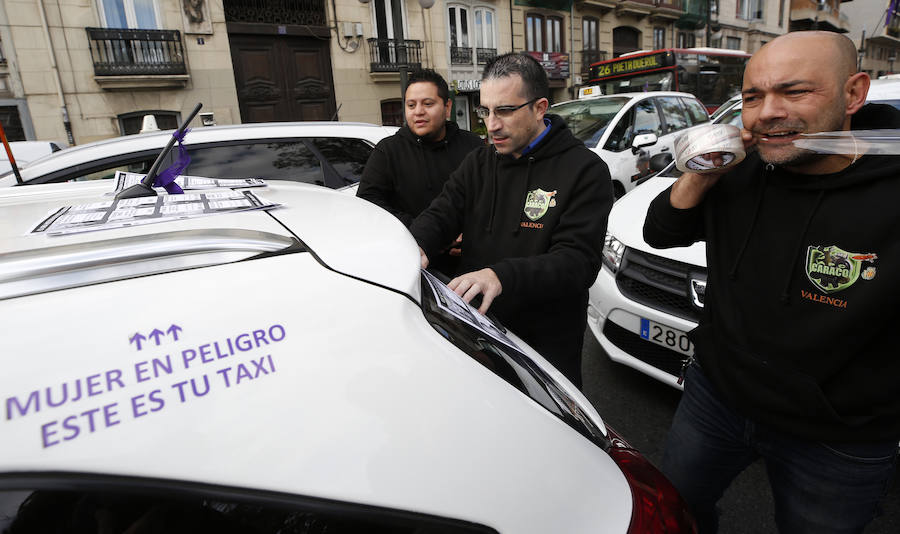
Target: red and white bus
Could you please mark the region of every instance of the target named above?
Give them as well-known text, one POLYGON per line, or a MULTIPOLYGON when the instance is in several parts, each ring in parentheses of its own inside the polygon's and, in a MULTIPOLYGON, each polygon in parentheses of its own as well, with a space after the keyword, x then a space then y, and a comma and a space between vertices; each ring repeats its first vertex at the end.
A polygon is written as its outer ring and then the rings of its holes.
POLYGON ((744 67, 751 55, 741 50, 710 48, 673 48, 648 51, 631 52, 614 59, 593 63, 590 67, 589 84, 600 88, 603 95, 639 91, 679 91, 694 94, 711 112, 735 94, 740 92, 744 67))

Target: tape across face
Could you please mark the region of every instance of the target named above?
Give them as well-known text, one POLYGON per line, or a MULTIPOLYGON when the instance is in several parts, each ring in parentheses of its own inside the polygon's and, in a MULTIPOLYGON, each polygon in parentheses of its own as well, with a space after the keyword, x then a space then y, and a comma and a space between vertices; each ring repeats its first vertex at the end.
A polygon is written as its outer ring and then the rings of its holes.
POLYGON ((731 167, 743 160, 746 155, 740 129, 734 125, 716 124, 708 124, 687 131, 678 137, 674 143, 676 167, 683 172, 701 173, 718 172, 731 167), (721 164, 717 165, 715 159, 721 159, 721 164), (717 158, 710 157, 717 154, 717 158))

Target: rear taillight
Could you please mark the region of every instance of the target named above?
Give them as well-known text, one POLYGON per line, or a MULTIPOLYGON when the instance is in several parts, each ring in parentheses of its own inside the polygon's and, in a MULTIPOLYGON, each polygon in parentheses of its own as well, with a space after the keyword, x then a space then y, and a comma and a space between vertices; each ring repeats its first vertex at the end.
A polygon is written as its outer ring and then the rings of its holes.
POLYGON ((693 517, 686 504, 674 487, 662 473, 611 429, 607 425, 612 445, 608 452, 625 476, 631 489, 633 498, 633 509, 631 522, 628 532, 632 534, 649 534, 696 533, 697 529, 693 517))

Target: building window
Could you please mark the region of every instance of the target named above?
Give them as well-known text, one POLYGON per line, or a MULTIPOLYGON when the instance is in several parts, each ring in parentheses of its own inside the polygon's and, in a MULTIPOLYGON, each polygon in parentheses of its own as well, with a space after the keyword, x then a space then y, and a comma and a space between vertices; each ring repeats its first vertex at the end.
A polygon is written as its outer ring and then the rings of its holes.
POLYGON ((678 32, 677 37, 677 48, 690 48, 696 46, 696 35, 692 32, 678 32))
POLYGON ((560 17, 539 15, 540 14, 528 14, 526 18, 526 51, 553 52, 563 52, 562 20, 560 17))
POLYGON ((496 45, 494 23, 495 25, 495 17, 493 9, 483 8, 476 8, 474 12, 475 26, 475 34, 476 54, 478 63, 484 63, 488 60, 496 55, 496 45))
POLYGON ((747 20, 757 20, 763 18, 763 8, 764 0, 738 0, 736 16, 739 18, 747 20))
POLYGON ((152 29, 158 29, 157 22, 158 18, 154 0, 101 0, 102 10, 106 27, 111 28, 152 29))
POLYGON ((462 47, 469 47, 468 13, 466 8, 451 6, 449 9, 449 14, 450 40, 451 46, 462 47))
POLYGON ((590 17, 586 17, 582 19, 583 49, 588 50, 599 50, 599 44, 598 31, 599 23, 597 19, 590 17))
POLYGON ((471 44, 469 38, 469 28, 468 11, 466 8, 458 6, 452 6, 448 7, 449 23, 450 56, 452 64, 472 64, 472 57, 471 44))
POLYGON ((654 27, 653 32, 653 49, 661 49, 665 48, 665 28, 661 27, 654 27))
POLYGON ((400 18, 403 19, 403 15, 402 3, 397 0, 375 0, 370 3, 373 5, 375 25, 375 36, 381 39, 403 39, 403 28, 393 28, 393 10, 400 10, 400 18))
POLYGON ((740 50, 741 46, 741 38, 737 37, 732 37, 728 36, 730 37, 726 37, 726 48, 736 50, 740 50))
POLYGON ((382 125, 387 126, 403 126, 403 115, 402 102, 398 99, 393 100, 385 100, 381 102, 382 125))

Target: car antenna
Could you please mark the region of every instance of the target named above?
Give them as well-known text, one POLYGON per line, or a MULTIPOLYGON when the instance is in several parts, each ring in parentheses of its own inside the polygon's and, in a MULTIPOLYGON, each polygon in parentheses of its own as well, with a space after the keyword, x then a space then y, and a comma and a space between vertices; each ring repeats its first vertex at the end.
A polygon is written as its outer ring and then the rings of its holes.
POLYGON ((158 170, 162 162, 169 153, 178 139, 183 138, 184 131, 186 127, 194 118, 202 107, 202 103, 198 103, 196 106, 175 132, 152 165, 144 179, 139 183, 133 185, 121 191, 116 195, 116 199, 122 199, 152 196, 157 196, 157 192, 153 189, 152 185, 157 175, 158 170))

